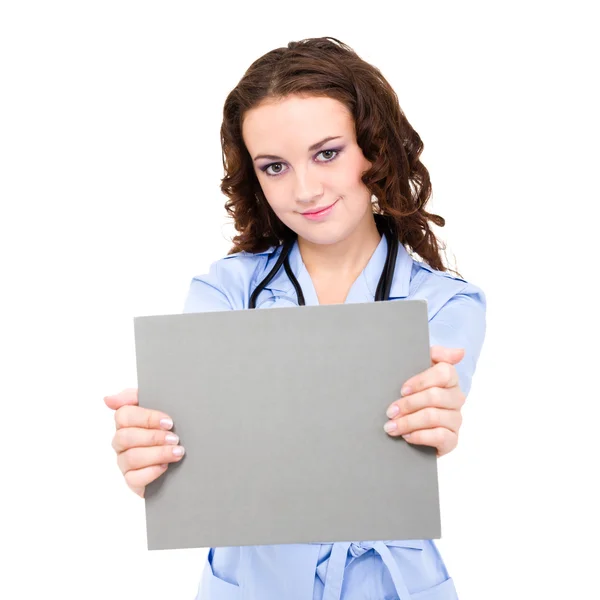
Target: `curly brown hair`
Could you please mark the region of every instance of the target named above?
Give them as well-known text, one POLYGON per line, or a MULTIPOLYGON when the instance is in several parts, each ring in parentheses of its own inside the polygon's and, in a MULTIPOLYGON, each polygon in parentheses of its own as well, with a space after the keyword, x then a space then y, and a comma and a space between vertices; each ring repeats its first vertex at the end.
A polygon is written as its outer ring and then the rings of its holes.
POLYGON ((245 113, 266 99, 281 99, 289 95, 322 96, 338 100, 348 108, 354 119, 357 142, 365 157, 373 166, 362 175, 362 181, 377 199, 374 208, 379 226, 383 222, 409 251, 418 255, 435 270, 446 271, 439 251, 445 247, 436 237, 430 227, 429 220, 442 228, 446 222, 441 216, 427 212, 425 208, 431 194, 430 174, 419 159, 423 149, 421 138, 409 123, 400 107, 396 93, 377 68, 361 59, 349 46, 331 36, 290 42, 287 46, 270 51, 251 64, 240 81, 227 97, 224 105, 221 139, 225 175, 221 181, 221 189, 228 199, 224 205, 238 233, 232 240, 234 244, 229 253, 244 251, 254 253, 278 246, 295 234, 279 220, 266 201, 242 137, 242 124, 245 113))

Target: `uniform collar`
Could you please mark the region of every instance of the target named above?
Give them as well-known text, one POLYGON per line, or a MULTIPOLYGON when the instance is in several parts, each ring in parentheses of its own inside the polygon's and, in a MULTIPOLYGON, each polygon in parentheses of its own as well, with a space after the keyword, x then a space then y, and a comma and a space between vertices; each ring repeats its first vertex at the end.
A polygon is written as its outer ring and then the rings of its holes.
MULTIPOLYGON (((375 296, 376 290, 385 262, 388 246, 386 238, 382 236, 381 240, 363 271, 356 280, 349 294, 347 301, 372 301, 375 296)), ((390 298, 404 298, 408 296, 413 260, 403 245, 399 243, 394 276, 390 291, 390 298)), ((290 267, 302 288, 307 305, 318 303, 312 282, 304 264, 296 241, 290 253, 289 258, 290 267)), ((295 291, 291 282, 282 267, 265 289, 280 293, 295 298, 295 291)), ((263 271, 255 283, 256 286, 269 272, 274 265, 281 251, 281 248, 274 248, 271 253, 263 271)))

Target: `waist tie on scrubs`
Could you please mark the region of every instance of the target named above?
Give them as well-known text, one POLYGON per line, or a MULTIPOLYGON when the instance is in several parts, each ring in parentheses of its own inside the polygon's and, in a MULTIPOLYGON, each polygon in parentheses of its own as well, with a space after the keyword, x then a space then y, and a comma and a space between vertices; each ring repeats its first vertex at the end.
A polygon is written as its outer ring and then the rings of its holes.
POLYGON ((388 547, 394 546, 394 542, 388 542, 378 541, 357 543, 351 542, 337 542, 333 544, 330 557, 317 567, 317 573, 324 583, 324 589, 322 600, 340 600, 348 551, 355 559, 372 549, 378 553, 390 574, 397 594, 400 600, 410 600, 411 596, 408 591, 401 573, 388 547))

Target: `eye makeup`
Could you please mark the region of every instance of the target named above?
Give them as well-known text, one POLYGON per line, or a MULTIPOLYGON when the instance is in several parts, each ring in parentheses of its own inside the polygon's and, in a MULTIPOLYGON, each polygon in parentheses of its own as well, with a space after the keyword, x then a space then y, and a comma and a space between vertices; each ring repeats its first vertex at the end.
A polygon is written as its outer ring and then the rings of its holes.
MULTIPOLYGON (((335 153, 333 157, 329 159, 323 160, 316 160, 317 163, 326 164, 333 162, 339 155, 342 151, 343 147, 338 148, 331 148, 322 150, 317 153, 316 157, 326 152, 329 153, 333 152, 335 153)), ((260 167, 260 170, 265 173, 269 177, 276 177, 280 175, 286 171, 282 171, 278 173, 274 173, 268 172, 268 169, 275 165, 284 165, 283 161, 278 161, 260 167)))

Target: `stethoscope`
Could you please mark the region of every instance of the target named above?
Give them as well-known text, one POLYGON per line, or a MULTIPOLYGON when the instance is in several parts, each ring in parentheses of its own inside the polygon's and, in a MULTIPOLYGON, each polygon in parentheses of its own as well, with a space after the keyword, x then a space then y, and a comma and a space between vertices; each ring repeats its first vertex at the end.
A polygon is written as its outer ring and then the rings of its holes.
MULTIPOLYGON (((260 293, 271 281, 279 271, 283 265, 286 273, 296 291, 299 306, 305 305, 305 299, 300 285, 292 271, 289 262, 289 255, 295 243, 295 238, 292 237, 286 240, 283 245, 282 250, 278 259, 273 267, 266 277, 261 281, 251 295, 249 302, 249 308, 253 310, 256 306, 256 301, 260 293)), ((379 230, 384 229, 384 233, 387 241, 387 254, 384 266, 377 287, 375 297, 375 301, 388 301, 394 274, 399 241, 396 235, 394 234, 378 220, 378 226, 379 230)))

